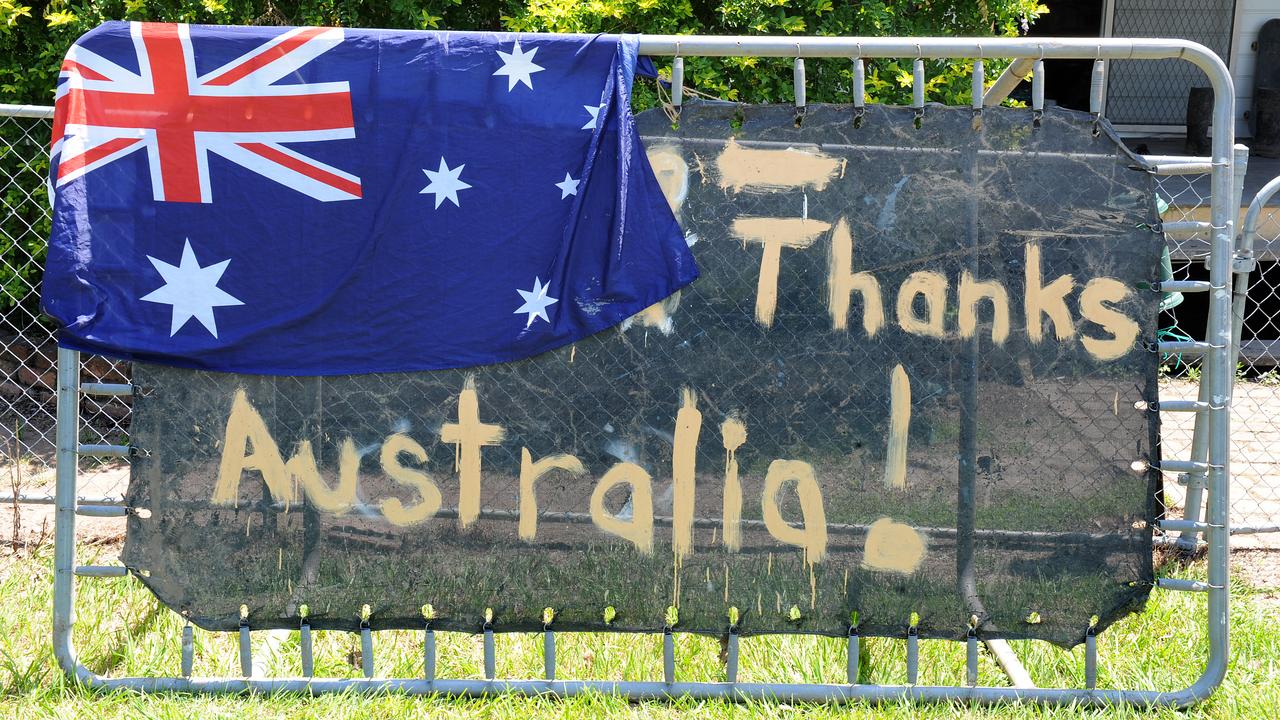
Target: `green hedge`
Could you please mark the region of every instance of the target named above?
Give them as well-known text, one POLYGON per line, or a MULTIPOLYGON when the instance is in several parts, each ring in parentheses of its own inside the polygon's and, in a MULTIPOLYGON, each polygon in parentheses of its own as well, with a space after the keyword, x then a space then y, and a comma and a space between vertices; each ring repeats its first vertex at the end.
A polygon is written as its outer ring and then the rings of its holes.
MULTIPOLYGON (((73 39, 106 20, 121 19, 233 24, 316 25, 364 27, 614 33, 796 34, 890 36, 1019 35, 1046 9, 1038 0, 918 0, 911 2, 812 0, 443 0, 385 0, 378 2, 341 2, 334 0, 101 0, 88 2, 0 0, 0 99, 6 102, 49 104, 61 58, 73 39)), ((686 60, 686 83, 703 92, 741 102, 786 102, 792 98, 790 62, 785 59, 728 58, 686 60)), ((884 60, 868 64, 867 91, 876 102, 904 103, 910 96, 910 61, 884 60)), ((810 61, 808 68, 808 95, 813 102, 847 101, 851 85, 850 66, 844 61, 810 61)), ((929 99, 960 104, 968 97, 970 64, 960 61, 930 62, 929 99)), ((987 73, 998 73, 1002 65, 989 61, 987 73)))
MULTIPOLYGON (((87 2, 0 0, 0 103, 51 104, 59 66, 67 47, 80 35, 106 20, 119 19, 203 23, 570 32, 590 33, 757 34, 900 36, 1019 35, 1046 9, 1038 0, 917 0, 908 2, 815 0, 467 0, 385 0, 370 2, 325 0, 91 0, 87 2)), ((793 101, 791 66, 789 59, 733 58, 687 58, 685 84, 696 91, 729 100, 752 103, 793 101)), ((12 294, 38 276, 44 253, 37 237, 30 261, 13 243, 34 244, 27 225, 33 221, 42 234, 48 227, 29 207, 4 210, 0 271, 0 310, 31 299, 12 294)), ((911 59, 868 62, 866 87, 870 99, 882 103, 907 104, 911 91, 911 59)), ((807 91, 810 102, 848 102, 852 81, 848 60, 812 60, 807 63, 807 91)), ((971 63, 963 61, 930 61, 927 98, 951 104, 968 103, 971 63)), ((0 152, 0 182, 18 173, 28 179, 45 169, 32 166, 28 153, 0 152)), ((637 85, 635 104, 641 110, 659 102, 653 83, 637 85)), ((42 188, 12 189, 0 190, 12 207, 42 188)), ((1003 69, 1003 63, 987 61, 986 70, 990 78, 1003 69)), ((14 136, 0 128, 0 143, 9 144, 14 136)), ((659 71, 669 73, 665 58, 659 71)))

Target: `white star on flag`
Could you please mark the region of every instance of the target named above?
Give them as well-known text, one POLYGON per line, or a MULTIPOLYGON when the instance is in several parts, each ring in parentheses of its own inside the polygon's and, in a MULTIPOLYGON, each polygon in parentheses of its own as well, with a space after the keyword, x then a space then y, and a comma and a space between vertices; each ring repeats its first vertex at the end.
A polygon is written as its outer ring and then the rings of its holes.
POLYGON ((213 311, 214 307, 243 305, 241 301, 216 286, 229 263, 229 259, 204 267, 200 266, 188 240, 186 240, 179 266, 174 266, 151 256, 146 256, 165 281, 165 285, 139 299, 144 301, 172 305, 171 338, 191 319, 195 318, 217 339, 218 334, 213 311))
POLYGON ((431 182, 419 194, 425 194, 430 193, 435 195, 435 208, 439 208, 443 201, 447 199, 453 203, 456 207, 460 207, 457 191, 472 188, 472 186, 460 180, 459 176, 466 164, 461 164, 454 168, 450 169, 442 156, 437 171, 423 170, 431 182))
POLYGON ((509 92, 514 89, 517 83, 521 83, 532 90, 531 74, 545 70, 545 68, 534 63, 533 58, 538 49, 534 48, 526 53, 522 51, 518 40, 515 40, 512 53, 506 53, 500 50, 496 51, 504 65, 492 74, 496 76, 507 76, 509 92))
POLYGON ((578 188, 580 180, 572 178, 568 172, 566 172, 564 180, 555 184, 562 192, 561 199, 567 198, 571 195, 577 195, 578 188))
POLYGON ((581 129, 586 129, 593 130, 597 127, 599 120, 599 112, 604 108, 603 104, 598 106, 584 105, 583 107, 590 115, 590 119, 587 123, 583 125, 581 129))
POLYGON ((526 325, 526 330, 537 317, 549 322, 549 317, 546 312, 547 307, 558 302, 557 298, 547 297, 548 287, 541 284, 540 278, 535 277, 535 282, 532 290, 528 291, 517 289, 517 291, 525 301, 513 314, 527 313, 528 317, 526 325))

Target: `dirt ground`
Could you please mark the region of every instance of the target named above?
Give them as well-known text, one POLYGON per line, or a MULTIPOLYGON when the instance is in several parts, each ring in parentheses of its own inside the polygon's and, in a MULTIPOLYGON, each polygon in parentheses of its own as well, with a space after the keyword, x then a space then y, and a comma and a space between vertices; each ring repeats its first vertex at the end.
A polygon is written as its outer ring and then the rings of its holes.
MULTIPOLYGON (((42 545, 54 543, 54 506, 50 504, 25 504, 20 506, 16 524, 13 504, 0 505, 0 554, 31 552, 42 545)), ((128 466, 124 464, 113 464, 82 470, 79 476, 79 496, 83 498, 106 498, 122 496, 128 485, 128 466)), ((77 536, 83 544, 122 544, 125 531, 125 521, 119 518, 76 517, 77 536)), ((21 492, 30 497, 52 497, 54 492, 53 471, 47 471, 24 475, 31 479, 24 483, 21 492)), ((0 468, 4 494, 11 494, 13 471, 12 466, 0 468)))
POLYGON ((1236 549, 1232 551, 1231 572, 1233 577, 1242 580, 1249 585, 1263 591, 1263 599, 1274 605, 1280 605, 1280 551, 1273 549, 1236 549))
MULTIPOLYGON (((1234 527, 1280 525, 1280 421, 1280 387, 1254 382, 1241 382, 1236 385, 1232 420, 1231 497, 1231 522, 1234 527)), ((1162 419, 1162 450, 1164 458, 1187 459, 1190 455, 1194 415, 1190 413, 1165 413, 1162 419)), ((1232 535, 1233 549, 1267 549, 1280 552, 1280 533, 1232 535)), ((1161 399, 1195 400, 1198 384, 1183 380, 1168 380, 1161 383, 1161 399)), ((1185 489, 1167 476, 1166 491, 1169 501, 1181 509, 1185 489)))

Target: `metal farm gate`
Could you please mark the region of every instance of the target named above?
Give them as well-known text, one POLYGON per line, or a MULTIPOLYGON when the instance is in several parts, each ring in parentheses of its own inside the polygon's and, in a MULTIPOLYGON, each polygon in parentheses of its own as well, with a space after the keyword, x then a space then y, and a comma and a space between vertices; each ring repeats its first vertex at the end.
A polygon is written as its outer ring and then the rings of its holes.
MULTIPOLYGON (((127 463, 136 451, 128 443, 128 408, 139 389, 130 383, 128 365, 53 347, 34 303, 36 276, 24 260, 40 255, 48 225, 43 176, 52 108, 8 106, 0 110, 0 172, 4 172, 4 294, 9 306, 2 322, 8 345, 4 360, 4 437, 2 457, 30 475, 54 470, 53 495, 33 483, 20 488, 10 502, 53 503, 56 508, 55 584, 53 641, 58 662, 67 674, 93 687, 186 692, 380 692, 437 693, 472 696, 500 693, 570 695, 591 691, 618 693, 633 698, 773 698, 789 701, 913 700, 1158 705, 1186 706, 1211 694, 1225 676, 1228 653, 1228 542, 1231 531, 1230 473, 1232 392, 1252 240, 1265 204, 1280 186, 1274 182, 1257 198, 1238 242, 1235 222, 1244 153, 1234 145, 1233 94, 1227 67, 1213 52, 1182 40, 894 38, 642 36, 640 54, 673 57, 673 106, 681 105, 684 56, 742 56, 795 58, 797 108, 804 109, 804 58, 845 58, 854 66, 853 115, 864 115, 863 58, 915 58, 914 106, 918 115, 925 112, 925 59, 977 58, 971 112, 999 103, 1011 87, 1006 77, 984 92, 981 58, 1013 59, 1021 75, 1034 68, 1033 107, 1043 110, 1042 59, 1094 59, 1093 111, 1100 115, 1106 68, 1134 61, 1174 60, 1206 73, 1215 93, 1213 157, 1144 157, 1169 208, 1160 227, 1171 244, 1190 247, 1208 266, 1208 280, 1170 279, 1153 288, 1165 293, 1205 293, 1209 309, 1204 339, 1160 338, 1154 350, 1197 363, 1200 380, 1194 396, 1163 400, 1148 409, 1165 419, 1166 447, 1179 432, 1186 452, 1161 461, 1158 469, 1186 485, 1185 517, 1160 522, 1157 543, 1208 546, 1208 582, 1160 580, 1156 590, 1205 593, 1209 600, 1204 626, 1210 652, 1202 677, 1178 693, 1098 688, 1096 648, 1092 631, 1086 638, 1087 668, 1077 688, 977 687, 978 642, 986 642, 1011 672, 1019 668, 1005 645, 975 629, 967 635, 967 684, 956 686, 917 685, 918 638, 914 628, 904 628, 908 672, 901 685, 858 684, 859 632, 855 624, 848 634, 848 682, 841 684, 738 683, 739 636, 729 627, 726 683, 686 682, 675 676, 674 647, 669 627, 663 640, 664 678, 644 682, 576 681, 557 678, 555 632, 549 625, 543 633, 545 677, 536 679, 496 678, 494 630, 483 631, 485 680, 437 678, 434 630, 429 620, 422 626, 423 674, 417 677, 374 678, 374 633, 366 622, 361 627, 365 678, 355 679, 312 677, 312 629, 304 619, 300 629, 304 677, 252 677, 251 625, 239 627, 241 677, 192 678, 192 626, 182 636, 182 665, 172 677, 105 677, 82 665, 73 642, 76 585, 100 578, 130 575, 125 565, 88 566, 77 563, 76 517, 124 517, 146 511, 127 506, 122 487, 85 486, 85 470, 97 475, 103 463, 127 463), (1194 196, 1192 178, 1211 177, 1209 197, 1194 196)), ((1273 474, 1263 481, 1280 484, 1273 474)))

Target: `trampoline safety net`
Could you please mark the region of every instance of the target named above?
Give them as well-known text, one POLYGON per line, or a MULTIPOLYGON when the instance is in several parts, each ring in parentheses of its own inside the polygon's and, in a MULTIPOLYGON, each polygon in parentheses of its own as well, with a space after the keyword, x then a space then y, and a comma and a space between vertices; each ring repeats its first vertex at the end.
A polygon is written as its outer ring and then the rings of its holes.
POLYGON ((723 634, 733 607, 742 633, 791 633, 904 635, 914 612, 921 637, 964 638, 975 615, 985 637, 1036 638, 1068 646, 1141 606, 1152 584, 1152 524, 1160 512, 1157 415, 1141 405, 1156 398, 1155 334, 1162 246, 1150 176, 1101 121, 1081 113, 1050 109, 1037 124, 1030 110, 929 107, 917 128, 912 109, 869 107, 856 127, 849 106, 811 106, 799 122, 792 107, 686 104, 677 124, 659 110, 638 116, 649 158, 703 273, 698 282, 617 327, 529 360, 459 370, 327 377, 252 376, 136 364, 130 506, 124 564, 167 605, 206 629, 232 630, 245 618, 253 629, 297 627, 304 604, 311 627, 357 630, 366 604, 372 628, 422 628, 479 631, 490 613, 495 632, 541 630, 550 607, 558 630, 677 631, 723 634))

